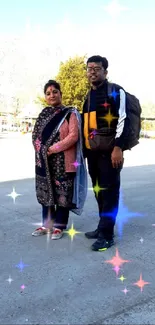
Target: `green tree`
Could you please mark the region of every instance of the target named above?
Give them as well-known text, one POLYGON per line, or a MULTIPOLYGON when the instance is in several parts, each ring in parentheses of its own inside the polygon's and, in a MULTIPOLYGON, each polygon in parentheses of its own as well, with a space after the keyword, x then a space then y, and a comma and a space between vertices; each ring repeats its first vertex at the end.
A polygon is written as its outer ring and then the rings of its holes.
MULTIPOLYGON (((83 102, 89 88, 89 85, 86 74, 86 56, 75 56, 74 58, 70 58, 66 62, 62 63, 60 63, 59 71, 56 77, 51 79, 55 79, 55 80, 60 83, 62 92, 63 94, 63 104, 67 106, 75 106, 80 111, 82 110, 83 102)), ((47 104, 44 97, 38 96, 36 100, 37 105, 38 103, 41 104, 44 108, 47 104)))
POLYGON ((81 111, 83 105, 84 99, 89 88, 89 85, 87 80, 86 71, 86 66, 85 59, 86 61, 86 56, 82 56, 82 57, 77 56, 73 58, 69 58, 69 60, 64 63, 61 63, 60 66, 58 74, 55 79, 61 84, 61 87, 63 95, 63 101, 64 105, 70 106, 76 106, 79 111, 81 111))

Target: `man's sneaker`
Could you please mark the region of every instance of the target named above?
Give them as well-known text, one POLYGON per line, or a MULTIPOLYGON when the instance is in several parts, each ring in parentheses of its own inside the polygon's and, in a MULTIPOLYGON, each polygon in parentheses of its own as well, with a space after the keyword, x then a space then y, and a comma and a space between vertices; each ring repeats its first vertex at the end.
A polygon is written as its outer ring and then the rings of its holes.
POLYGON ((51 238, 53 240, 60 239, 63 235, 63 230, 56 228, 54 228, 51 238))
POLYGON ((87 232, 86 231, 85 236, 89 239, 97 239, 99 234, 99 230, 97 228, 95 231, 87 232))
MULTIPOLYGON (((88 239, 97 239, 99 236, 99 229, 94 230, 96 231, 86 232, 85 235, 88 239)), ((113 234, 112 237, 113 238, 116 236, 113 234)))
POLYGON ((114 241, 113 239, 109 240, 103 239, 105 238, 101 238, 99 237, 96 242, 93 242, 95 243, 91 246, 92 250, 97 251, 104 251, 106 250, 113 245, 114 245, 114 241))
MULTIPOLYGON (((37 228, 32 234, 32 236, 37 236, 46 235, 48 233, 49 229, 48 229, 44 227, 39 227, 41 228, 37 228)), ((51 232, 52 232, 52 228, 50 231, 51 232)))

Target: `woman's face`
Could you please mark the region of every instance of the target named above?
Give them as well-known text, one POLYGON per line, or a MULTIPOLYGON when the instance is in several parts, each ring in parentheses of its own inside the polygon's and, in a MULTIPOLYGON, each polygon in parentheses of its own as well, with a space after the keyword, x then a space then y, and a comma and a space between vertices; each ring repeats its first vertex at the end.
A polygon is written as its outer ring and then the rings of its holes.
POLYGON ((55 107, 60 105, 62 102, 62 98, 59 90, 57 89, 53 86, 49 86, 46 91, 45 96, 46 101, 48 105, 53 106, 55 107))

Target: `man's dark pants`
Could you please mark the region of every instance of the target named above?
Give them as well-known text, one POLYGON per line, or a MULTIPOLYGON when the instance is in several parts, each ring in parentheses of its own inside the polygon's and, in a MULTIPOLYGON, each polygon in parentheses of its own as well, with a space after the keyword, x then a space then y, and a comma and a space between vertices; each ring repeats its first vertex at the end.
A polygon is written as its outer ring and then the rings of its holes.
POLYGON ((95 190, 95 196, 98 204, 100 220, 98 225, 98 229, 103 235, 106 240, 111 240, 113 236, 114 232, 114 227, 118 210, 119 202, 120 180, 120 172, 123 167, 117 169, 112 167, 111 157, 110 153, 105 155, 101 152, 95 152, 87 149, 87 157, 89 173, 92 180, 93 188, 97 185, 102 189, 97 193, 95 190))

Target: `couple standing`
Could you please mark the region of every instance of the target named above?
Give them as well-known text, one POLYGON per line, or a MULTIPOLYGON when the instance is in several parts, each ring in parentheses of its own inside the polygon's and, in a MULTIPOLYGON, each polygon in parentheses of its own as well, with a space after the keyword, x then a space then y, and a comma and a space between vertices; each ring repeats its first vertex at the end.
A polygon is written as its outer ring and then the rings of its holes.
POLYGON ((85 158, 87 158, 88 168, 98 205, 100 218, 98 226, 95 231, 84 233, 87 238, 96 240, 91 247, 96 251, 103 251, 110 247, 114 244, 114 227, 118 210, 120 183, 120 174, 123 164, 123 140, 127 130, 126 101, 126 96, 124 90, 117 84, 109 97, 107 75, 108 62, 106 58, 99 56, 92 56, 87 61, 87 75, 91 88, 85 100, 82 115, 73 107, 65 107, 62 103, 62 95, 60 85, 55 81, 51 80, 45 85, 44 90, 45 97, 48 107, 44 108, 38 117, 35 124, 32 137, 35 150, 36 192, 38 201, 42 206, 42 227, 36 229, 31 235, 38 236, 47 233, 50 228, 51 235, 51 239, 59 239, 63 236, 63 232, 67 227, 70 211, 80 215, 85 202, 87 191, 87 173, 85 163, 85 158), (97 145, 98 139, 104 150, 97 149, 97 145), (102 131, 102 136, 98 138, 98 130, 102 131))

